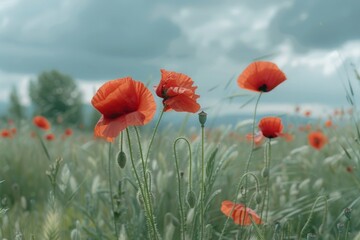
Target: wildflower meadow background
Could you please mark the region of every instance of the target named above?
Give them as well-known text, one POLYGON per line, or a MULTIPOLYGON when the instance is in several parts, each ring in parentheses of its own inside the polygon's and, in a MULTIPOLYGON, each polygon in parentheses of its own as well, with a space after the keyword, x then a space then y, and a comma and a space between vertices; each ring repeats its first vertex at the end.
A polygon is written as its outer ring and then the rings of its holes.
POLYGON ((340 4, 336 0, 301 1, 278 0, 276 4, 268 1, 186 1, 170 3, 166 1, 149 2, 145 0, 123 1, 109 0, 107 4, 97 1, 47 1, 3 0, 0 6, 0 239, 92 240, 173 239, 187 240, 230 239, 328 239, 333 240, 360 239, 360 171, 359 83, 360 37, 353 24, 359 21, 358 1, 352 0, 340 4))
MULTIPOLYGON (((9 118, 2 122, 1 139, 1 238, 7 239, 354 239, 359 233, 358 212, 357 208, 359 179, 358 174, 358 142, 359 134, 355 101, 355 92, 349 79, 347 92, 350 105, 348 109, 335 109, 334 113, 326 118, 312 119, 310 112, 294 106, 295 119, 285 115, 257 116, 257 108, 261 103, 261 96, 275 91, 278 85, 287 83, 286 75, 275 63, 267 61, 254 61, 241 72, 236 81, 238 87, 254 93, 257 100, 249 103, 253 105, 255 115, 250 119, 239 119, 237 124, 206 127, 212 117, 200 109, 196 83, 187 74, 161 69, 160 81, 153 87, 148 87, 141 82, 128 77, 111 80, 104 83, 93 96, 91 103, 98 112, 94 125, 86 126, 80 123, 71 123, 68 112, 60 112, 60 108, 55 108, 57 115, 44 112, 29 118, 22 115, 23 108, 14 101, 9 114, 18 114, 16 118, 9 118), (179 118, 183 118, 181 126, 162 122, 169 112, 177 112, 179 118), (197 120, 195 124, 186 123, 190 117, 197 120)), ((36 87, 41 90, 41 75, 36 87)), ((61 76, 56 72, 46 73, 61 76)), ((54 78, 54 83, 61 80, 54 78)))

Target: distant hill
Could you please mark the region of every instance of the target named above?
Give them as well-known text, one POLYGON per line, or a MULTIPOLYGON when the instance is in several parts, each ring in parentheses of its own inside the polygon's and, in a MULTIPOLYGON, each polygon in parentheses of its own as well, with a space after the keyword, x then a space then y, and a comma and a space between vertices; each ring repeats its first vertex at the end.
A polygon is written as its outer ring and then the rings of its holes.
MULTIPOLYGON (((160 127, 164 127, 170 124, 176 126, 180 126, 184 124, 188 127, 199 127, 198 114, 193 114, 173 112, 166 112, 163 117, 160 127)), ((240 122, 247 120, 252 120, 253 117, 252 114, 233 114, 231 115, 208 115, 206 126, 210 128, 215 127, 222 125, 231 125, 235 126, 240 122)), ((303 124, 311 122, 313 123, 319 120, 316 119, 308 118, 291 115, 280 115, 285 126, 289 123, 296 124, 303 124)), ((0 102, 0 116, 6 116, 8 111, 8 103, 4 102, 0 102)), ((94 108, 89 104, 84 104, 83 108, 85 116, 85 119, 90 119, 86 116, 90 116, 94 108)), ((158 115, 156 115, 150 125, 154 125, 156 123, 158 115)), ((28 107, 27 110, 29 117, 32 113, 32 107, 28 107)), ((271 113, 264 115, 258 115, 257 120, 265 116, 272 115, 271 113)), ((275 116, 279 114, 274 113, 275 116)))

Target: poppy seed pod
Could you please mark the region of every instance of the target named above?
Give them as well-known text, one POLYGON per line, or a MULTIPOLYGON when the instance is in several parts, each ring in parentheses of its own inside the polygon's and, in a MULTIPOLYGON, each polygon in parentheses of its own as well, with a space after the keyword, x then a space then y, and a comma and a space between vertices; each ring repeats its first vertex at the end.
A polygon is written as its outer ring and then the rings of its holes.
POLYGON ((117 159, 118 165, 121 167, 119 168, 124 168, 126 163, 126 154, 122 151, 121 150, 118 154, 117 159))
POLYGON ((207 119, 207 113, 206 113, 203 111, 202 111, 198 114, 199 116, 199 121, 201 125, 201 127, 204 127, 205 124, 207 119))

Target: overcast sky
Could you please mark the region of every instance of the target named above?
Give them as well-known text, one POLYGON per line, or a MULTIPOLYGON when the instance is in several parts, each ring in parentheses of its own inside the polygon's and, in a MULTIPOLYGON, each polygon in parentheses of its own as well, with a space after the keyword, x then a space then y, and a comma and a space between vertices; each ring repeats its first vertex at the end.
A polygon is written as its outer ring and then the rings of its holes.
POLYGON ((287 75, 288 80, 262 98, 260 111, 275 110, 280 111, 290 111, 299 103, 304 109, 319 111, 333 107, 348 107, 342 82, 347 81, 347 75, 354 80, 352 64, 360 69, 360 0, 280 0, 276 1, 258 0, 247 1, 231 0, 186 0, 178 1, 160 0, 156 1, 142 0, 0 0, 0 101, 7 101, 10 89, 13 85, 18 86, 24 104, 29 104, 27 93, 29 81, 43 71, 55 69, 70 75, 77 80, 84 93, 84 100, 89 102, 95 89, 108 80, 127 76, 156 85, 160 78, 160 68, 181 72, 190 76, 199 87, 197 92, 202 96, 199 100, 201 106, 219 110, 219 105, 223 113, 252 110, 253 106, 242 109, 238 108, 247 101, 252 94, 237 87, 236 78, 249 63, 259 58, 275 62, 287 75), (250 96, 235 99, 230 103, 220 100, 228 96, 242 93, 250 96))

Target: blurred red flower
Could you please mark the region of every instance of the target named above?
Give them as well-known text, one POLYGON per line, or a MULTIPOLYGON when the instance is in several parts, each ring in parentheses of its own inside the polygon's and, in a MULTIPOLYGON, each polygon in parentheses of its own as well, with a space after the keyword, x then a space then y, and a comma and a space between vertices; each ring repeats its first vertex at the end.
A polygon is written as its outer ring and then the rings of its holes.
POLYGON ((111 143, 117 135, 118 136, 121 131, 130 126, 137 126, 144 125, 151 121, 156 111, 156 106, 154 98, 150 91, 145 86, 143 83, 134 80, 130 77, 123 78, 109 81, 103 84, 92 99, 91 103, 102 115, 95 127, 94 133, 96 137, 100 137, 104 138, 111 143))
POLYGON ((222 202, 221 209, 222 213, 229 217, 231 217, 235 223, 243 226, 247 226, 252 225, 252 221, 256 224, 261 224, 263 223, 261 219, 256 213, 255 211, 247 207, 245 212, 245 206, 242 204, 236 204, 230 201, 226 200, 222 202))
POLYGON ((45 136, 46 140, 51 141, 55 140, 55 135, 51 133, 50 133, 45 136))
POLYGON ((321 132, 319 131, 315 131, 308 134, 308 139, 309 145, 318 150, 322 149, 328 141, 327 137, 321 132))
POLYGON ((306 117, 310 117, 312 112, 309 110, 308 110, 304 112, 304 116, 306 117))
POLYGON ((325 127, 329 128, 333 126, 333 124, 331 120, 330 119, 326 121, 324 125, 325 125, 325 127))
POLYGON ((12 137, 11 131, 10 131, 7 129, 2 129, 1 134, 2 137, 4 138, 8 138, 12 137))
POLYGON ((250 64, 239 76, 237 80, 239 87, 245 89, 258 92, 269 92, 284 81, 286 80, 285 74, 279 69, 277 65, 271 62, 261 61, 257 61, 250 64))
POLYGON ((71 128, 66 128, 64 132, 64 135, 66 136, 70 136, 74 133, 73 132, 71 128))
POLYGON ((283 125, 281 119, 282 118, 274 117, 266 117, 261 119, 258 126, 264 136, 268 138, 275 138, 281 135, 283 129, 283 125))
POLYGON ((48 130, 52 127, 51 126, 49 122, 45 117, 41 116, 35 116, 33 119, 33 124, 39 128, 44 130, 48 130))
POLYGON ((193 86, 193 80, 185 74, 165 70, 161 68, 161 79, 159 85, 155 86, 155 90, 158 97, 163 98, 164 111, 168 111, 173 110, 179 112, 188 112, 195 113, 200 109, 200 105, 196 102, 199 97, 200 96, 195 94, 196 86, 193 86))

